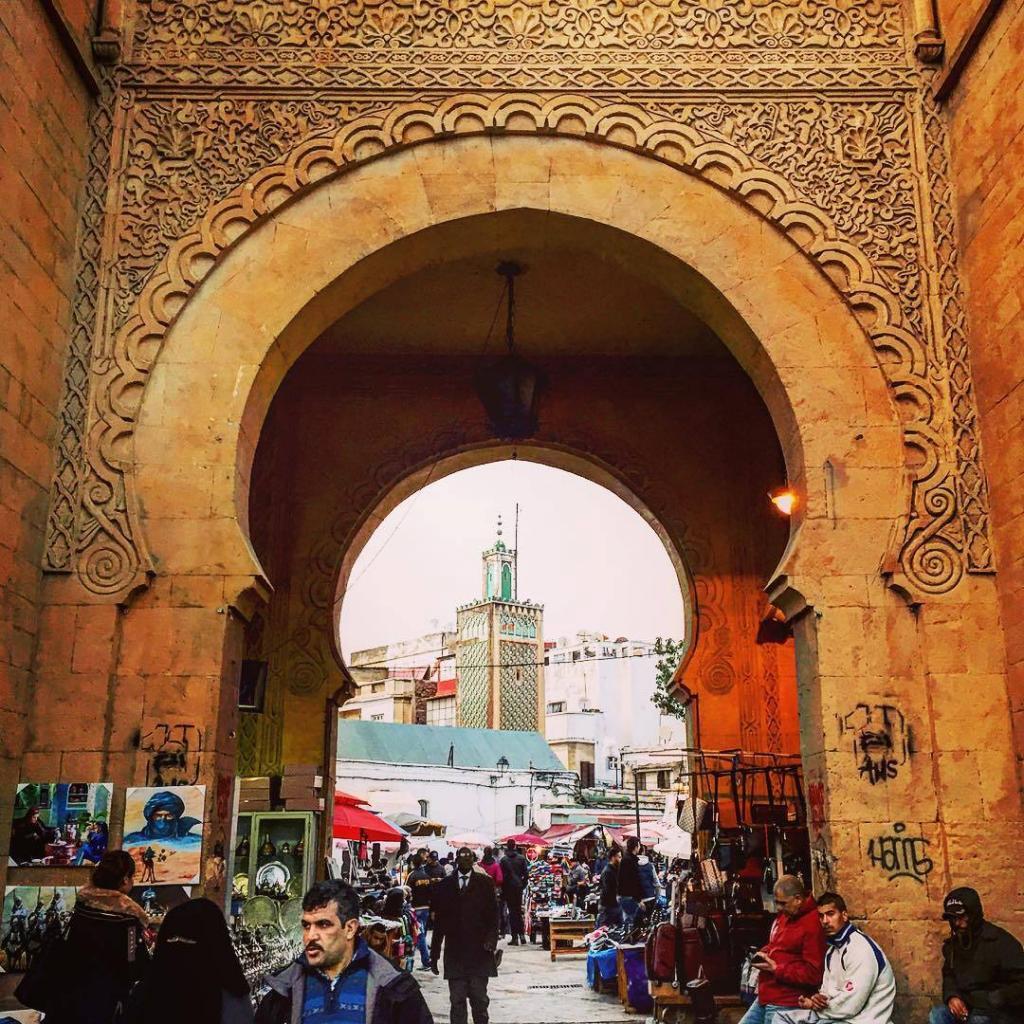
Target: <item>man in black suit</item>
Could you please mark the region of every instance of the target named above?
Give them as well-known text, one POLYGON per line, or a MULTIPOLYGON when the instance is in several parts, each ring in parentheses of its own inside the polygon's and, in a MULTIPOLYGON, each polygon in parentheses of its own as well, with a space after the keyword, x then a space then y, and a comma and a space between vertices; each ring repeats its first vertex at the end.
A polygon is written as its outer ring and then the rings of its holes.
POLYGON ((526 944, 523 917, 523 893, 527 886, 529 867, 527 859, 518 851, 514 840, 508 839, 506 846, 506 853, 500 862, 503 877, 502 888, 502 895, 508 910, 509 925, 512 936, 510 945, 526 944))
POLYGON ((475 855, 467 846, 457 852, 456 870, 437 884, 432 900, 434 929, 431 946, 431 969, 437 974, 442 945, 444 950, 444 976, 448 981, 451 1004, 450 1024, 467 1024, 467 998, 471 1009, 474 1024, 488 1024, 488 979, 497 975, 495 955, 498 941, 498 915, 494 884, 486 873, 474 869, 475 855))

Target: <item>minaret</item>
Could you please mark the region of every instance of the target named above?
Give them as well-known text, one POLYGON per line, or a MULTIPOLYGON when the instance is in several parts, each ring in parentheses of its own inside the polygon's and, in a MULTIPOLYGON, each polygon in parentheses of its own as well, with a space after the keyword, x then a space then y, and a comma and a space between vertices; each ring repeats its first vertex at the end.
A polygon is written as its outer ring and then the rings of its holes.
POLYGON ((502 519, 499 514, 497 526, 497 539, 494 546, 483 553, 483 597, 485 601, 495 599, 512 602, 516 593, 517 554, 516 550, 508 550, 502 539, 502 519))
POLYGON ((457 678, 457 718, 459 726, 544 732, 543 641, 542 626, 543 606, 517 599, 517 551, 507 547, 503 539, 502 519, 499 515, 496 541, 492 547, 482 553, 482 597, 457 609, 457 635, 455 643, 457 678))

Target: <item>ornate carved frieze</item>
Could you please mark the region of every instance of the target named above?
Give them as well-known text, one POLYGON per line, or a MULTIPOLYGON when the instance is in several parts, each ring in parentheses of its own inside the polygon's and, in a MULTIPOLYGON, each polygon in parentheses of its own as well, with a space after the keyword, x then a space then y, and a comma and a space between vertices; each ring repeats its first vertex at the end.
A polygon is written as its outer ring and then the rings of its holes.
POLYGON ((807 48, 829 51, 904 50, 905 42, 901 0, 447 0, 350 0, 344 4, 328 0, 151 0, 139 4, 133 40, 133 58, 144 62, 211 61, 224 52, 248 55, 247 63, 288 64, 296 59, 341 62, 352 50, 369 52, 373 59, 386 64, 411 50, 443 51, 457 59, 476 52, 491 60, 503 53, 519 64, 535 53, 552 51, 591 52, 616 48, 649 51, 692 49, 713 52, 746 50, 787 52, 807 48))
MULTIPOLYGON (((502 132, 513 109, 518 130, 584 132, 704 176, 754 205, 828 272, 869 332, 902 414, 914 489, 898 559, 901 581, 914 593, 941 593, 954 588, 964 572, 990 570, 986 490, 980 459, 959 289, 943 127, 910 60, 901 0, 481 0, 352 0, 136 0, 131 48, 123 68, 125 124, 114 189, 117 200, 107 260, 113 268, 111 308, 95 338, 87 452, 82 431, 65 429, 85 400, 83 348, 72 346, 46 565, 59 571, 76 564, 83 583, 95 593, 121 595, 147 570, 148 560, 136 526, 127 468, 130 438, 145 381, 173 315, 239 230, 270 211, 268 196, 308 186, 313 163, 343 169, 428 133, 502 132)), ((77 324, 93 324, 88 279, 94 261, 85 256, 77 324)))

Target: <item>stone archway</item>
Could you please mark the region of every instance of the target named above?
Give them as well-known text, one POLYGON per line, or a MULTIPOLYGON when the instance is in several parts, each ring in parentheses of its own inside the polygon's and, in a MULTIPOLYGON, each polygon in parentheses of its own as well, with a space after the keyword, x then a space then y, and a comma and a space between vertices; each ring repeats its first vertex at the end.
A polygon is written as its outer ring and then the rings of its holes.
MULTIPOLYGON (((818 872, 869 910, 888 913, 879 929, 914 993, 927 992, 930 983, 912 954, 935 928, 930 904, 977 842, 974 806, 965 798, 991 770, 985 829, 1009 851, 1018 847, 1011 821, 1020 814, 1010 754, 1009 727, 992 737, 1007 707, 998 645, 979 644, 969 665, 949 622, 979 623, 979 634, 996 636, 994 598, 986 581, 965 577, 954 598, 924 605, 916 616, 885 584, 879 569, 894 571, 900 548, 905 568, 926 552, 902 541, 932 537, 925 576, 949 579, 946 504, 934 501, 927 530, 908 522, 912 476, 938 468, 942 459, 907 464, 908 437, 918 437, 916 411, 902 425, 861 314, 878 324, 888 306, 877 285, 848 302, 815 261, 744 202, 661 161, 580 139, 501 136, 451 139, 409 148, 319 183, 271 215, 269 193, 258 199, 269 215, 232 245, 221 221, 219 257, 195 255, 203 277, 155 283, 150 309, 162 309, 163 324, 134 320, 133 366, 122 366, 111 393, 122 396, 124 450, 110 449, 130 471, 126 479, 158 577, 129 610, 120 633, 117 675, 129 692, 156 622, 175 642, 200 632, 204 643, 163 675, 189 677, 181 695, 162 697, 167 708, 197 702, 215 720, 230 724, 230 657, 239 643, 229 609, 262 581, 262 569, 249 543, 246 501, 253 453, 269 404, 290 367, 320 329, 403 271, 370 258, 435 226, 505 209, 534 209, 602 223, 657 249, 676 268, 690 268, 705 284, 697 306, 756 385, 771 414, 792 480, 806 498, 772 590, 795 624, 800 644, 802 744, 819 849, 818 872), (896 778, 877 788, 860 778, 845 723, 858 707, 896 706, 914 735, 896 778), (966 681, 987 729, 955 732, 942 707, 966 681), (921 854, 908 876, 890 878, 876 855, 879 843, 897 840, 921 854), (938 753, 943 745, 960 754, 954 761, 938 753)), ((227 765, 234 746, 224 723, 209 768, 227 765)), ((993 885, 1010 892, 1015 884, 1009 862, 992 868, 993 885)), ((889 343, 914 363, 914 349, 894 327, 889 343)), ((927 406, 927 393, 903 380, 895 394, 905 405, 904 384, 927 406)), ((836 246, 851 274, 866 270, 841 246, 836 246)))

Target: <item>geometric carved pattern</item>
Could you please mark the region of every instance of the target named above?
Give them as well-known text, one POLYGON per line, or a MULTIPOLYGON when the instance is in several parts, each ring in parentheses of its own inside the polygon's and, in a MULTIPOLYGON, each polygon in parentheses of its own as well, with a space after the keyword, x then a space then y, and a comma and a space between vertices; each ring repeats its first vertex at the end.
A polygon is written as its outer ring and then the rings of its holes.
MULTIPOLYGON (((362 0, 340 5, 317 0, 139 0, 121 101, 128 110, 123 167, 119 172, 113 313, 117 334, 97 339, 103 359, 93 366, 87 477, 76 539, 79 577, 94 593, 122 594, 148 569, 126 471, 141 392, 173 316, 225 248, 283 199, 328 173, 423 138, 505 131, 581 134, 653 156, 728 189, 783 230, 829 274, 869 332, 903 417, 914 490, 899 558, 904 583, 920 593, 952 590, 965 571, 989 571, 986 486, 981 468, 959 288, 942 124, 907 57, 901 0, 457 0, 429 5, 415 0, 362 0), (936 316, 922 287, 922 271, 935 274, 942 314, 936 316), (928 179, 922 184, 916 157, 923 129, 928 179), (322 91, 298 97, 293 89, 313 83, 322 91), (344 93, 363 74, 362 92, 344 93)), ((47 565, 68 565, 70 481, 80 474, 74 438, 61 448, 53 494, 63 532, 51 523, 47 565)))
POLYGON ((485 640, 467 643, 460 643, 457 650, 458 706, 458 724, 463 727, 478 728, 488 728, 488 719, 490 696, 489 644, 485 640))
POLYGON ((107 189, 110 176, 110 153, 114 130, 115 87, 108 72, 104 72, 99 96, 90 116, 89 131, 90 143, 84 187, 83 206, 80 220, 74 296, 71 311, 72 322, 58 414, 57 453, 51 492, 43 567, 51 572, 71 572, 74 566, 80 498, 80 478, 85 465, 84 442, 89 391, 90 366, 100 289, 107 189))
POLYGON ((534 731, 538 728, 538 679, 537 650, 535 645, 504 641, 499 643, 500 653, 500 729, 507 730, 534 731))

